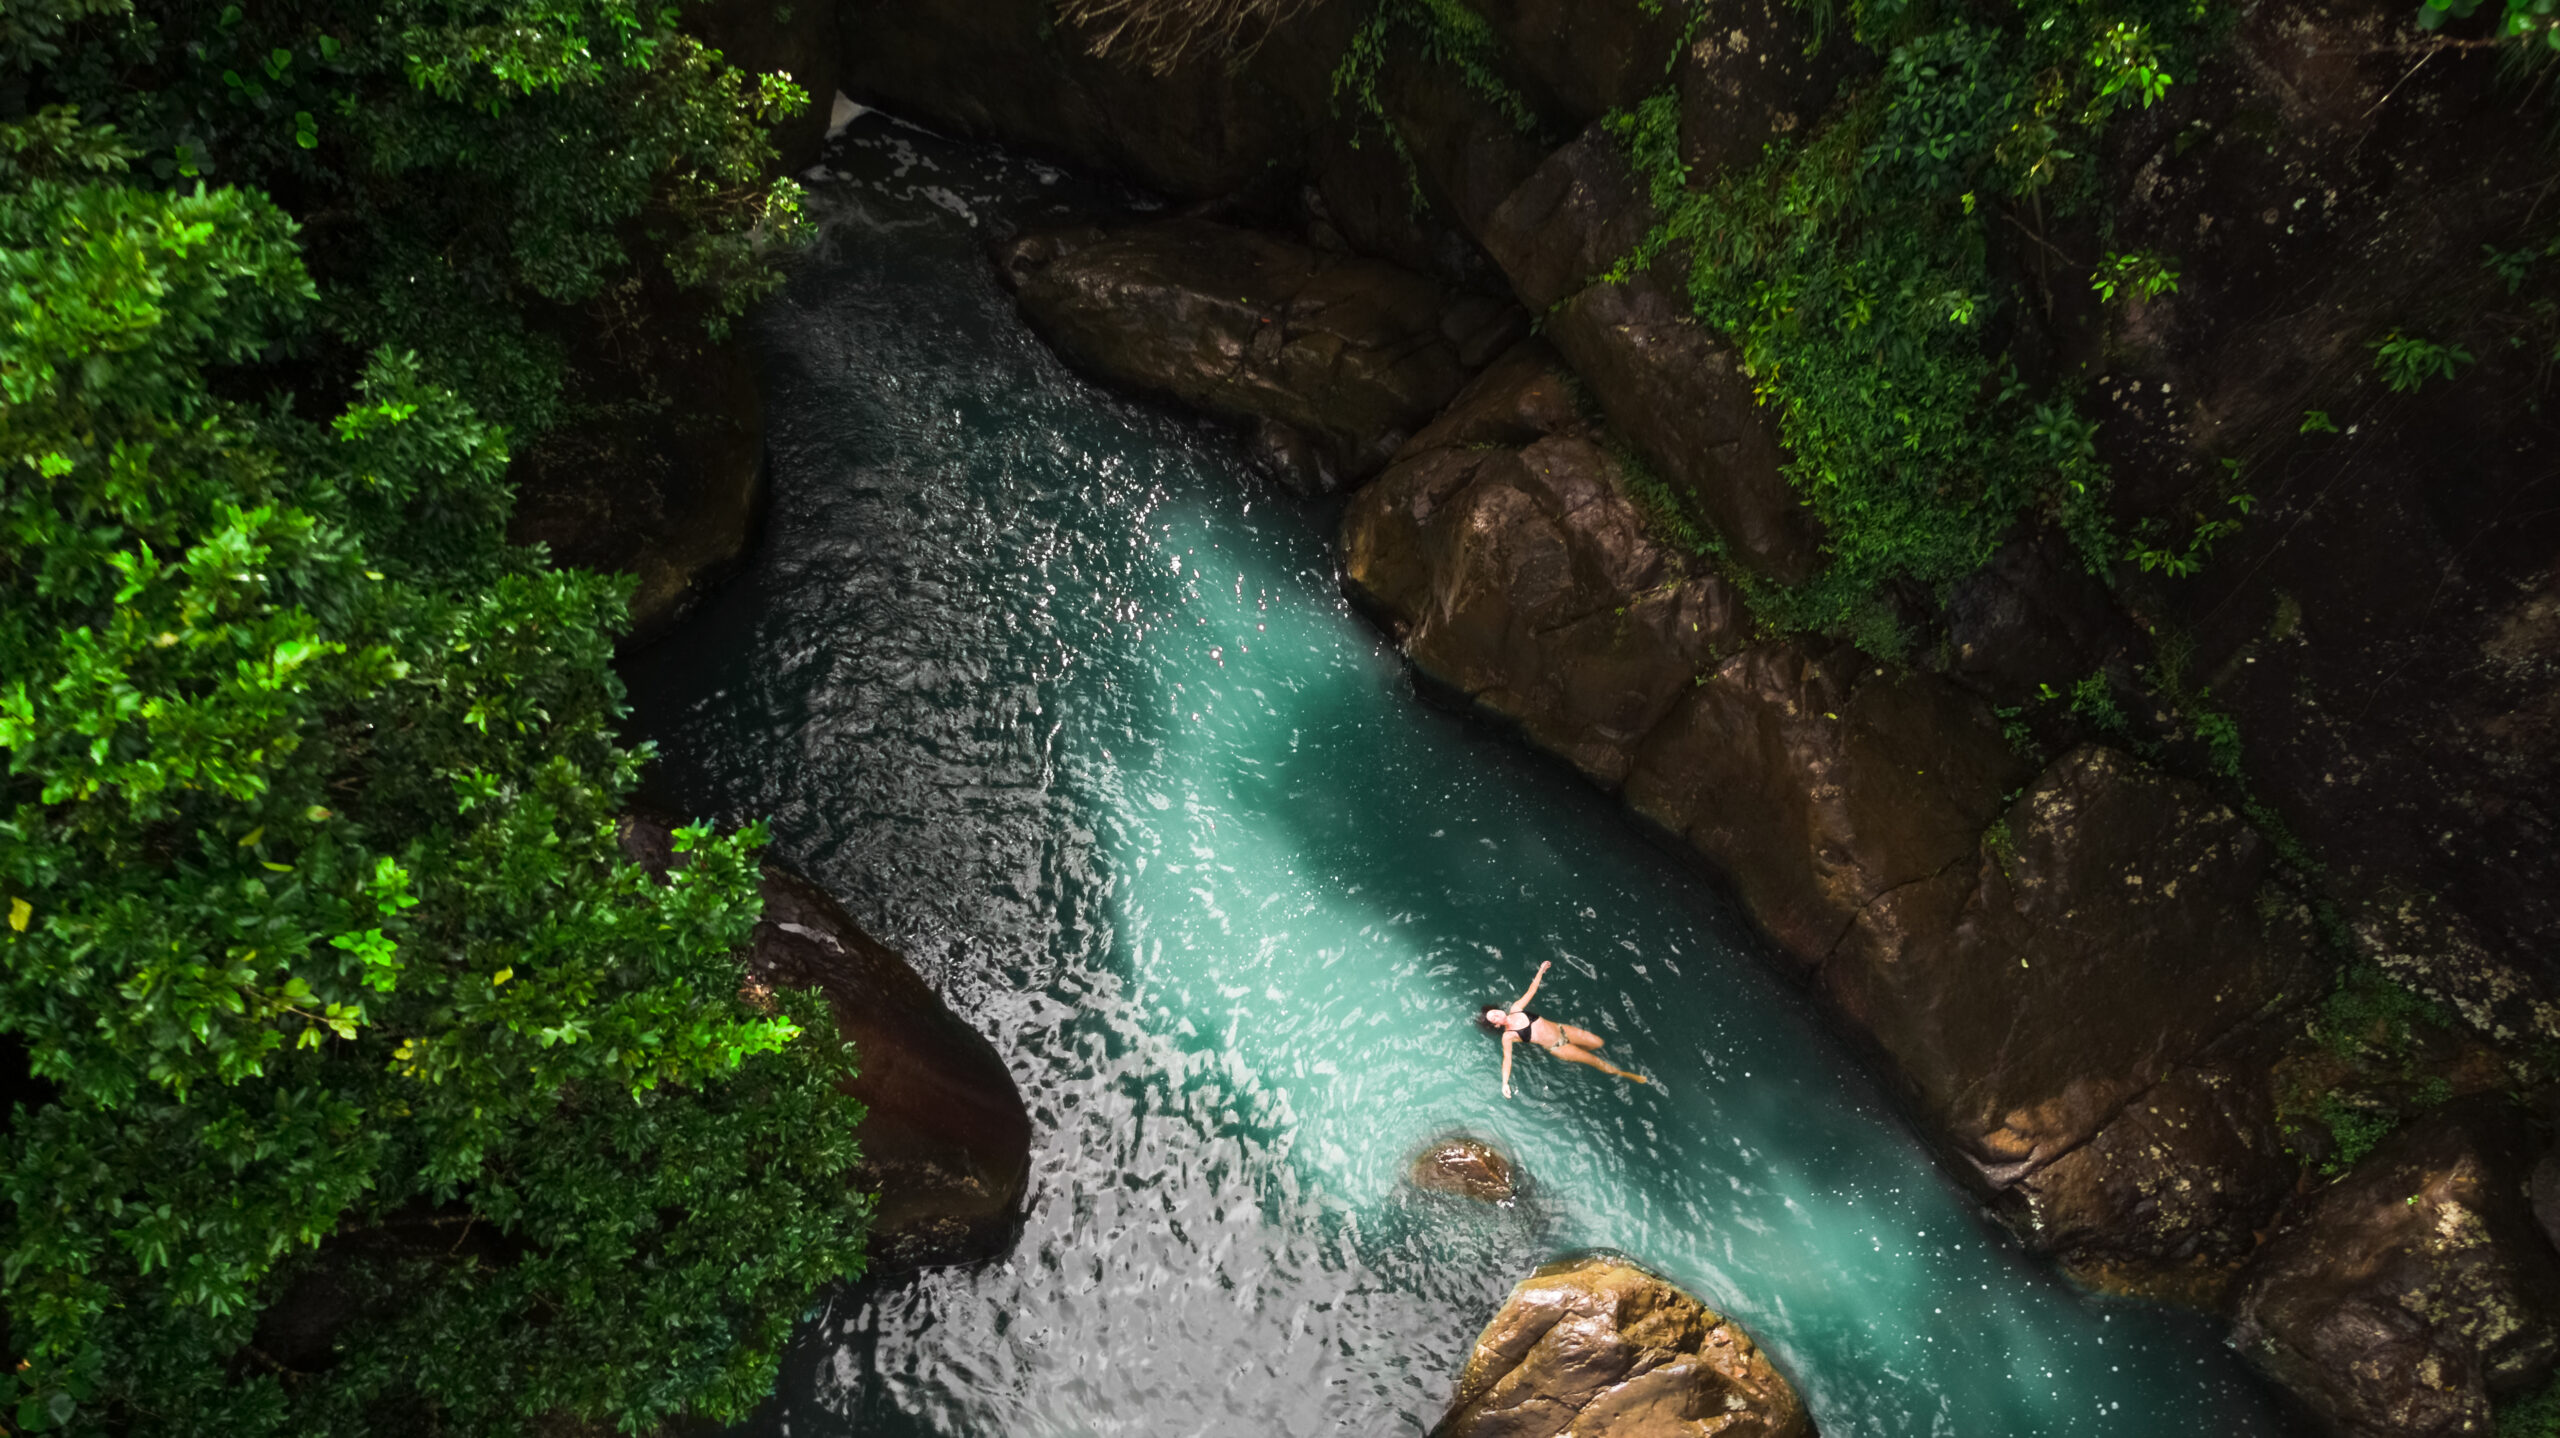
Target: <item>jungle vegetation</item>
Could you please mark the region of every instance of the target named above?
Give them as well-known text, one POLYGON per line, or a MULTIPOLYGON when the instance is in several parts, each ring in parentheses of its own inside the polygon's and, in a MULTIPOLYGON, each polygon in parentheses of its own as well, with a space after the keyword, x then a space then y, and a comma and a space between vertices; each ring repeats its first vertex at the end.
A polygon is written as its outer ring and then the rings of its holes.
POLYGON ((517 1433, 565 1421, 637 1430, 670 1415, 734 1416, 769 1390, 779 1344, 819 1284, 859 1269, 867 1202, 847 1188, 856 1110, 834 1087, 850 1060, 814 998, 742 1001, 736 955, 756 918, 756 833, 683 832, 684 863, 663 883, 622 857, 614 823, 645 756, 617 738, 621 696, 609 664, 627 585, 505 543, 511 450, 563 420, 564 337, 645 282, 690 295, 714 325, 770 287, 795 192, 767 180, 769 121, 805 102, 786 80, 745 76, 677 28, 677 12, 619 0, 0 0, 0 1009, 8 1104, 0 1268, 14 1432, 195 1434, 517 1433))

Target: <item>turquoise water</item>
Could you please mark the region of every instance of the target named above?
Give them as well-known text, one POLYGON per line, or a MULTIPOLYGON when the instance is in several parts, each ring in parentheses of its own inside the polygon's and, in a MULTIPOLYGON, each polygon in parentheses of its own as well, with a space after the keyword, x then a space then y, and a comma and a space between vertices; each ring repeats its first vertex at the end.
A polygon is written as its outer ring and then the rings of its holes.
POLYGON ((1546 1258, 1587 1245, 1621 1248, 1747 1322, 1834 1435, 2233 1435, 2277 1432, 2259 1390, 2206 1321, 2082 1295, 2024 1258, 1950 1186, 1709 880, 1635 831, 1612 803, 1494 732, 1417 700, 1399 660, 1340 601, 1330 539, 1333 518, 1246 474, 1229 435, 1077 381, 1025 332, 988 274, 988 233, 1108 203, 1066 177, 869 118, 834 163, 859 175, 820 188, 828 244, 765 321, 778 495, 766 552, 690 629, 627 665, 642 729, 663 745, 662 786, 697 812, 772 816, 778 852, 830 883, 998 1043, 1034 1109, 1036 1185, 1018 1245, 998 1263, 835 1296, 805 1326, 763 1433, 970 1435, 1420 1433, 1442 1412, 1465 1347, 1513 1282, 1546 1258), (1614 1058, 1658 1080, 1642 1089, 1524 1052, 1512 1102, 1470 1009, 1515 995, 1542 958, 1556 962, 1537 1007, 1603 1033, 1614 1058), (1517 1156, 1533 1189, 1511 1210, 1418 1196, 1398 1184, 1408 1154, 1451 1128, 1494 1138, 1517 1156))

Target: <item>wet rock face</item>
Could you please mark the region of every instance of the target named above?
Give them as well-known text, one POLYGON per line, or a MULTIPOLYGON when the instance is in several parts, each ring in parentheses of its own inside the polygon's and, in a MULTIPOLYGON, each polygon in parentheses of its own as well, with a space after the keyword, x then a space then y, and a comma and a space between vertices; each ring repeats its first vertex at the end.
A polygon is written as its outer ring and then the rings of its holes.
POLYGON ((2059 533, 2044 529, 2006 543, 1983 570, 1955 584, 1944 611, 1950 675, 2000 705, 2030 704, 2054 676, 2097 672, 2117 656, 2141 654, 2141 637, 2105 588, 2059 533))
POLYGON ((1627 774, 1635 749, 1722 646, 1738 643, 1747 623, 1732 589, 1719 575, 1650 538, 1624 488, 1624 473, 1576 408, 1572 387, 1551 351, 1531 342, 1502 358, 1439 420, 1407 446, 1388 473, 1353 497, 1341 527, 1346 583, 1357 599, 1386 622, 1417 666, 1502 716, 1606 786, 1627 774))
POLYGON ((1487 1142, 1461 1134, 1451 1134, 1434 1140, 1415 1156, 1408 1167, 1408 1176, 1415 1186, 1426 1191, 1451 1194, 1485 1203, 1509 1203, 1517 1194, 1514 1166, 1507 1155, 1487 1142))
POLYGON ((1356 19, 1324 13, 1278 32, 1245 64, 1216 53, 1195 57, 1166 73, 1089 54, 1090 35, 1060 21, 1053 0, 848 0, 836 9, 842 52, 841 82, 850 96, 954 134, 1001 140, 1080 165, 1130 176, 1157 190, 1190 198, 1228 193, 1293 160, 1330 95, 1329 76, 1356 19))
POLYGON ((1986 708, 1941 679, 1877 664, 1847 646, 1782 642, 1757 645, 1730 657, 1695 687, 1644 744, 1626 788, 1630 804, 1685 839, 1730 876, 1757 918, 1792 953, 1818 963, 1831 955, 1858 916, 1882 896, 1933 877, 1974 856, 1981 834, 1999 812, 2001 795, 2029 777, 1986 708))
POLYGON ((1800 583, 1819 567, 1820 530, 1783 476, 1783 453, 1731 346, 1691 318, 1688 302, 1650 271, 1610 285, 1590 282, 1636 246, 1653 223, 1653 212, 1618 143, 1596 125, 1548 158, 1494 213, 1480 238, 1528 306, 1546 315, 1544 333, 1586 382, 1603 412, 1663 478, 1713 524, 1738 562, 1781 582, 1800 583))
MULTIPOLYGON (((842 1035, 855 1046, 858 1073, 843 1090, 864 1105, 867 1115, 855 1131, 864 1155, 854 1183, 879 1195, 870 1243, 874 1263, 895 1266, 960 1262, 988 1256, 1009 1241, 1029 1172, 1030 1121, 1020 1093, 992 1044, 953 1013, 902 957, 862 932, 824 889, 777 865, 766 864, 759 884, 765 911, 751 942, 746 975, 754 985, 818 989, 827 996, 842 1035)), ((622 821, 622 847, 633 860, 661 873, 673 863, 670 824, 661 816, 635 814, 622 821)))
POLYGON ((2246 1266, 2236 1300, 2235 1341, 2244 1353, 2295 1392, 2343 1438, 2446 1438, 2492 1432, 2492 1402, 2537 1382, 2560 1352, 2560 1261, 2535 1221, 2524 1191, 2532 1154, 2524 1116, 2500 1097, 2459 1100, 2401 1131, 2295 1215, 2246 1266))
POLYGON ((1087 229, 1026 235, 1006 248, 1000 266, 1033 327, 1077 365, 1134 388, 1164 394, 1211 413, 1262 424, 1264 449, 1302 490, 1327 491, 1368 477, 1452 398, 1469 377, 1525 328, 1525 318, 1509 305, 1453 291, 1412 272, 1198 219, 1178 220, 1114 230, 1087 229))
POLYGON ((2299 1167, 2284 1147, 2262 1068, 2244 1063, 2183 1065, 2128 1104, 2087 1142, 2016 1182, 2004 1196, 2011 1220, 2036 1248, 2065 1255, 2081 1277, 2099 1286, 2188 1300, 2201 1307, 2216 1307, 2234 1269, 2290 1192, 2299 1167))
POLYGON ((866 1106, 866 1120, 855 1130, 864 1154, 855 1182, 879 1193, 871 1244, 876 1260, 899 1265, 960 1262, 990 1255, 1008 1242, 1029 1174, 1030 1121, 1018 1089, 992 1044, 953 1013, 902 957, 862 932, 824 890, 787 871, 768 865, 760 887, 767 907, 751 948, 751 970, 774 986, 820 989, 828 996, 840 1031, 855 1046, 858 1072, 844 1090, 866 1106))
POLYGON ((2195 785, 2151 770, 2115 750, 2087 747, 2059 759, 2000 815, 2000 827, 1947 871, 1893 890, 1865 908, 1824 969, 1825 985, 1852 1018, 1877 1036, 1985 1183, 2005 1187, 2089 1139, 2136 1095, 2287 998, 2307 995, 2318 982, 2308 917, 2268 884, 2269 851, 2257 833, 2195 785))
POLYGON ((2560 885, 2549 880, 2560 817, 2560 625, 2553 623, 2560 533, 2560 434, 2528 409, 2540 378, 2490 358, 2505 342, 2489 304, 2428 334, 2483 358, 2464 380, 2409 399, 2370 383, 2373 340, 2479 269, 2482 247, 2527 230, 2549 157, 2489 62, 2436 63, 2415 75, 2363 41, 2404 25, 2403 12, 2374 0, 2282 0, 2254 9, 2184 99, 2114 161, 2116 243, 2181 247, 2181 290, 2146 303, 2108 334, 2107 373, 2089 397, 2120 496, 2158 513, 2210 492, 2213 456, 2286 443, 2285 475, 2200 584, 2140 583, 2129 598, 2192 643, 2191 665, 2238 724, 2252 787, 2323 860, 2329 888, 2366 956, 2470 1020, 2520 1039, 2560 1037, 2560 885), (2317 406, 2340 432, 2297 440, 2306 410, 2317 406), (2438 138, 2458 126, 2468 140, 2448 150, 2438 138))
POLYGON ((1875 665, 1853 651, 1772 644, 1740 652, 1695 686, 1641 748, 1625 789, 1631 804, 1682 836, 1728 875, 1756 917, 1788 950, 1811 962, 1842 1015, 1881 1047, 1936 1138, 1984 1193, 1998 1197, 2034 1246, 2084 1264, 2132 1264, 2147 1270, 2234 1261, 2281 1200, 2295 1169, 2276 1138, 2263 1068, 2186 1067, 2318 981, 2306 917, 2269 887, 2264 842, 2200 790, 2103 748, 2069 754, 2032 780, 1979 703, 1941 679, 1875 665))
POLYGON ((1478 1339, 1459 1378, 1457 1401, 1433 1438, 1739 1438, 1812 1438, 1813 1427, 1796 1393, 1741 1328, 1659 1278, 1610 1257, 1595 1256, 1549 1265, 1518 1286, 1478 1339))

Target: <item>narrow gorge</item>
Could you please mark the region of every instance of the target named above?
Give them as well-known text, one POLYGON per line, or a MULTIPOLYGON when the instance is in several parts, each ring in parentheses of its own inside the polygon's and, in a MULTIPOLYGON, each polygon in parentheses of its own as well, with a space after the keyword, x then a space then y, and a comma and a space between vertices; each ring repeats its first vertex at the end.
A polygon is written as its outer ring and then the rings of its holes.
POLYGON ((0 1285, 13 1432, 962 1438, 1282 1432, 1485 1438, 2555 1438, 2560 1432, 2560 264, 2560 12, 2540 0, 710 0, 246 5, 91 0, 0 15, 0 534, 0 1054, 9 1147, 0 1285))

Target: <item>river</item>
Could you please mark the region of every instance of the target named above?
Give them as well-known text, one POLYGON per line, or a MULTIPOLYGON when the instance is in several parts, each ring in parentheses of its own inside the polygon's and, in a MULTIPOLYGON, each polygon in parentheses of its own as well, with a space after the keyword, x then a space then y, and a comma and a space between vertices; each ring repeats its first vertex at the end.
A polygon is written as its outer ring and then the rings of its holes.
POLYGON ((771 404, 775 505, 760 557, 683 632, 627 663, 638 730, 661 745, 658 785, 697 813, 772 819, 776 853, 830 885, 997 1043, 1032 1107, 1035 1183, 1019 1244, 998 1263, 835 1295, 805 1321, 759 1434, 1022 1438, 1038 1435, 1420 1434, 1441 1414, 1466 1347, 1510 1285, 1548 1257, 1594 1245, 1624 1250, 1746 1323, 1803 1391, 1825 1435, 2236 1437, 2279 1432, 2272 1406, 2208 1319, 2084 1294, 2025 1256, 1936 1169, 1859 1060, 1831 1035, 1719 889, 1560 766, 1418 698, 1400 660, 1339 596, 1330 506, 1299 501, 1249 473, 1231 433, 1075 378, 1023 328, 987 263, 989 234, 1129 202, 1056 171, 865 115, 854 123, 813 203, 826 237, 757 328, 771 404), (1526 1052, 1510 1102, 1471 1009, 1514 996, 1543 958, 1556 963, 1537 1007, 1602 1033, 1614 1058, 1656 1079, 1642 1088, 1526 1052), (1399 1183, 1409 1153, 1451 1128, 1491 1137, 1517 1156, 1532 1189, 1509 1210, 1416 1195, 1399 1183))

